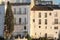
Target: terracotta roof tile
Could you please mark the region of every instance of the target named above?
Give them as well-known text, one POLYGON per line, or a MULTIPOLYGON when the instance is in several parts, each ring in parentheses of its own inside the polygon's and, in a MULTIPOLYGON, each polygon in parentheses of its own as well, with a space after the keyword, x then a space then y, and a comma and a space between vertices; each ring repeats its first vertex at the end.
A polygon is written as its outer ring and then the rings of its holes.
POLYGON ((52 8, 45 6, 35 6, 30 10, 35 10, 39 11, 40 10, 44 11, 53 10, 52 8))
POLYGON ((60 9, 59 5, 37 5, 33 6, 34 7, 30 10, 34 10, 41 11, 39 10, 46 11, 50 11, 54 9, 60 9))

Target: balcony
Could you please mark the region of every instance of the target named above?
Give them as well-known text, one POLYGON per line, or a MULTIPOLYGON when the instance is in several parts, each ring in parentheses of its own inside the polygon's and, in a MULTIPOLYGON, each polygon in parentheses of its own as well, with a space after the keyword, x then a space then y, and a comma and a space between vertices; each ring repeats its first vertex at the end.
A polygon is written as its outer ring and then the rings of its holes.
POLYGON ((28 13, 22 13, 18 12, 20 13, 14 13, 14 15, 26 15, 28 13))
POLYGON ((27 25, 29 23, 14 23, 14 25, 27 25))

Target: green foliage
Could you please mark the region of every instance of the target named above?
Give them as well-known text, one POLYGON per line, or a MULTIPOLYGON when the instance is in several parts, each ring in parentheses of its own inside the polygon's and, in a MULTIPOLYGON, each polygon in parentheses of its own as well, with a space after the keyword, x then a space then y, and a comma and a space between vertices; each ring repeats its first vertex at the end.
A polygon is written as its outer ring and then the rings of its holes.
POLYGON ((58 34, 59 40, 60 40, 60 30, 59 32, 59 36, 58 34))
POLYGON ((32 40, 30 36, 28 35, 27 34, 28 37, 27 38, 28 40, 32 40))
POLYGON ((7 3, 7 7, 5 17, 5 24, 7 27, 8 32, 11 33, 13 32, 14 28, 14 18, 13 13, 11 7, 11 5, 8 1, 7 3))

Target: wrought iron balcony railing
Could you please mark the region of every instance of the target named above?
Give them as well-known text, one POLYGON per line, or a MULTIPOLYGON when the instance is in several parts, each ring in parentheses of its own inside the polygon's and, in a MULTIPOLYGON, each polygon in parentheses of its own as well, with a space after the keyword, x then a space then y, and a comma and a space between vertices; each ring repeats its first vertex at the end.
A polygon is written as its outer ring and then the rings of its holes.
POLYGON ((27 23, 14 23, 14 25, 25 25, 29 23, 27 23))

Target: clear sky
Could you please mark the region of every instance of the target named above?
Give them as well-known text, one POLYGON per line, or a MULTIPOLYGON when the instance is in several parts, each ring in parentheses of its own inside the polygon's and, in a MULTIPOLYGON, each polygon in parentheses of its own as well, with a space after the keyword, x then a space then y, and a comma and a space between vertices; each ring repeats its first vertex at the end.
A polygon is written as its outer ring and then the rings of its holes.
MULTIPOLYGON (((60 0, 53 0, 55 4, 59 4, 60 2, 60 0)), ((45 0, 48 1, 52 1, 50 0, 45 0)))
POLYGON ((60 0, 53 0, 55 4, 59 4, 60 2, 60 0))

